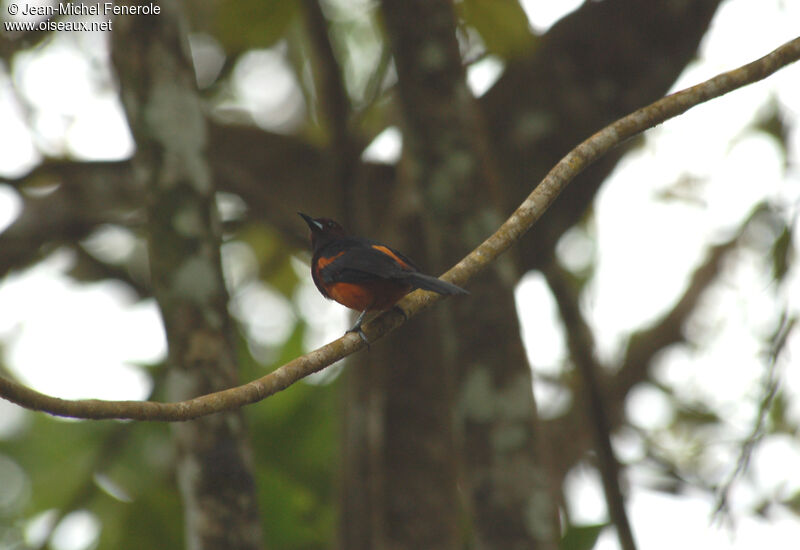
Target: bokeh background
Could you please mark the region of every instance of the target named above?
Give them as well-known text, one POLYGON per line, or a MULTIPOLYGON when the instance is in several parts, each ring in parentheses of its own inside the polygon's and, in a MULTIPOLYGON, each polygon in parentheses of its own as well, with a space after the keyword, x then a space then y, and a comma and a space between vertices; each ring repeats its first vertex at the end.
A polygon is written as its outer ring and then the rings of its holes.
MULTIPOLYGON (((396 488, 425 478, 426 462, 403 468, 428 439, 452 442, 436 452, 451 461, 457 500, 420 506, 428 514, 438 506, 457 524, 458 548, 507 548, 486 519, 508 505, 508 532, 535 513, 509 485, 530 496, 545 485, 560 516, 564 548, 618 548, 592 446, 593 419, 589 417, 570 339, 583 330, 562 321, 564 310, 579 312, 590 339, 635 537, 642 548, 794 548, 800 539, 800 379, 795 325, 800 306, 797 246, 800 66, 696 108, 624 145, 570 185, 569 190, 492 272, 470 288, 472 302, 429 311, 363 352, 245 410, 266 548, 409 548, 414 535, 398 534, 391 527, 412 515, 396 488), (444 417, 455 419, 437 436, 436 421, 413 419, 447 385, 444 417), (522 391, 523 434, 503 404, 522 391), (503 378, 484 381, 477 365, 503 378), (432 434, 413 432, 419 422, 429 422, 432 434), (524 344, 524 356, 515 355, 514 341, 524 344)), ((423 149, 397 50, 403 46, 391 19, 387 25, 381 3, 366 0, 298 0, 195 1, 176 6, 208 126, 208 160, 222 225, 221 257, 241 380, 250 380, 340 335, 350 322, 349 312, 324 300, 310 281, 305 226, 294 212, 335 218, 359 233, 386 240, 411 253, 430 273, 447 269, 454 255, 480 244, 563 153, 612 120, 662 96, 756 59, 800 33, 800 4, 788 0, 462 0, 452 4, 464 77, 473 97, 467 123, 492 176, 449 191, 425 164, 445 163, 454 149, 423 149)), ((116 60, 129 54, 106 33, 4 32, 0 37, 0 346, 2 372, 40 391, 65 398, 166 399, 167 339, 151 285, 144 190, 134 183, 137 137, 128 122, 116 60)), ((169 425, 65 420, 30 412, 0 400, 0 548, 178 548, 186 544, 173 438, 169 425)), ((124 37, 135 52, 135 32, 124 37)))

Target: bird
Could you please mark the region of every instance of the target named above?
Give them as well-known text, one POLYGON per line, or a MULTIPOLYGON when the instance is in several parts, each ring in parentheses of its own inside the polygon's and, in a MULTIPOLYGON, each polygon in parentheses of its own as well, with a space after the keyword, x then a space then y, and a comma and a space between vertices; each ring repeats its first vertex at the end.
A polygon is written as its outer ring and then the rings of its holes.
POLYGON ((346 333, 356 332, 365 343, 369 344, 361 328, 365 315, 371 311, 383 311, 393 308, 400 299, 414 289, 424 289, 444 295, 469 295, 468 291, 453 284, 423 273, 415 263, 399 251, 383 243, 366 238, 348 235, 339 223, 329 218, 315 218, 298 211, 310 229, 310 238, 312 250, 311 270, 313 281, 322 295, 360 313, 354 325, 346 333))

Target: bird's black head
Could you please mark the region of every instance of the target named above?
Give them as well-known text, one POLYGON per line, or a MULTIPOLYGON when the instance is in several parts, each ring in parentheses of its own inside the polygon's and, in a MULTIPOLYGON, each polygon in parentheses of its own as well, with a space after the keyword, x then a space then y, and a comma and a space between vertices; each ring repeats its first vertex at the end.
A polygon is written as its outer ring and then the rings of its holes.
POLYGON ((298 211, 298 214, 305 220, 311 231, 311 240, 312 248, 316 249, 317 247, 334 239, 346 236, 346 233, 339 223, 329 218, 314 218, 298 211))

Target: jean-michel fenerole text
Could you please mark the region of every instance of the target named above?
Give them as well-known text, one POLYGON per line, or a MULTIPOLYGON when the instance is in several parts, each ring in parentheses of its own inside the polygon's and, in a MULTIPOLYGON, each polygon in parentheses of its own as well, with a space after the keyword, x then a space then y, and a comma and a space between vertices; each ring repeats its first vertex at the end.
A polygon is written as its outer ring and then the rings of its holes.
POLYGON ((137 5, 120 5, 110 2, 96 3, 92 4, 86 3, 79 3, 66 2, 53 5, 22 4, 19 15, 44 16, 51 17, 55 16, 76 15, 157 15, 161 13, 161 7, 153 3, 137 5))

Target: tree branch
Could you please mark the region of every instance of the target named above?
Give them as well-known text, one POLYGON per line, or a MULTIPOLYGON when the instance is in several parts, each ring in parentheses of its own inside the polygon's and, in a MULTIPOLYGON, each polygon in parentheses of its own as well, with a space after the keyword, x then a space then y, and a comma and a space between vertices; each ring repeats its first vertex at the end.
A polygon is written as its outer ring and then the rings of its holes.
MULTIPOLYGON (((447 280, 463 285, 508 249, 537 221, 571 180, 595 161, 617 145, 645 130, 683 113, 697 105, 767 77, 800 58, 800 38, 796 38, 758 60, 687 89, 667 96, 618 120, 592 136, 576 147, 560 161, 498 230, 444 275, 447 280)), ((64 400, 45 395, 0 376, 0 396, 23 407, 56 415, 80 418, 111 418, 168 421, 182 421, 236 408, 259 401, 286 388, 298 380, 331 364, 365 347, 357 334, 347 334, 337 340, 292 361, 263 377, 243 385, 184 401, 171 403, 93 400, 64 400)), ((403 316, 395 312, 387 312, 364 327, 369 340, 374 341, 404 323, 403 316)), ((399 303, 408 319, 440 300, 442 296, 418 290, 399 303)))
POLYGON ((98 226, 105 223, 128 225, 139 221, 134 213, 142 205, 141 189, 130 181, 130 162, 108 162, 78 163, 70 161, 47 160, 24 178, 2 180, 17 188, 40 185, 58 185, 52 192, 43 196, 20 194, 24 206, 18 218, 0 234, 0 278, 14 269, 21 269, 38 260, 53 247, 48 245, 64 243, 76 243, 85 238, 98 226))
MULTIPOLYGON (((327 22, 319 0, 303 0, 305 18, 311 47, 316 86, 318 90, 316 94, 321 117, 324 121, 330 135, 329 140, 330 157, 333 164, 332 180, 336 183, 332 187, 342 190, 343 205, 353 204, 353 176, 359 160, 361 147, 354 138, 350 123, 352 116, 352 109, 345 82, 342 75, 343 71, 337 59, 327 22)), ((352 220, 344 216, 345 226, 352 227, 352 220)), ((343 208, 344 212, 349 215, 349 209, 343 208)))
MULTIPOLYGON (((606 413, 611 426, 618 426, 624 419, 624 406, 627 395, 634 386, 646 379, 654 357, 668 346, 686 341, 682 328, 706 291, 717 279, 723 267, 725 258, 739 245, 740 237, 749 222, 745 222, 732 238, 709 249, 703 262, 695 268, 682 295, 670 310, 654 325, 637 331, 630 335, 626 352, 617 371, 612 375, 606 375, 601 380, 606 406, 606 413)), ((567 414, 546 422, 547 440, 560 449, 562 460, 553 466, 555 474, 561 480, 592 444, 586 435, 589 431, 575 428, 584 425, 585 416, 582 410, 572 408, 567 414)), ((578 390, 570 386, 573 391, 578 390)))

